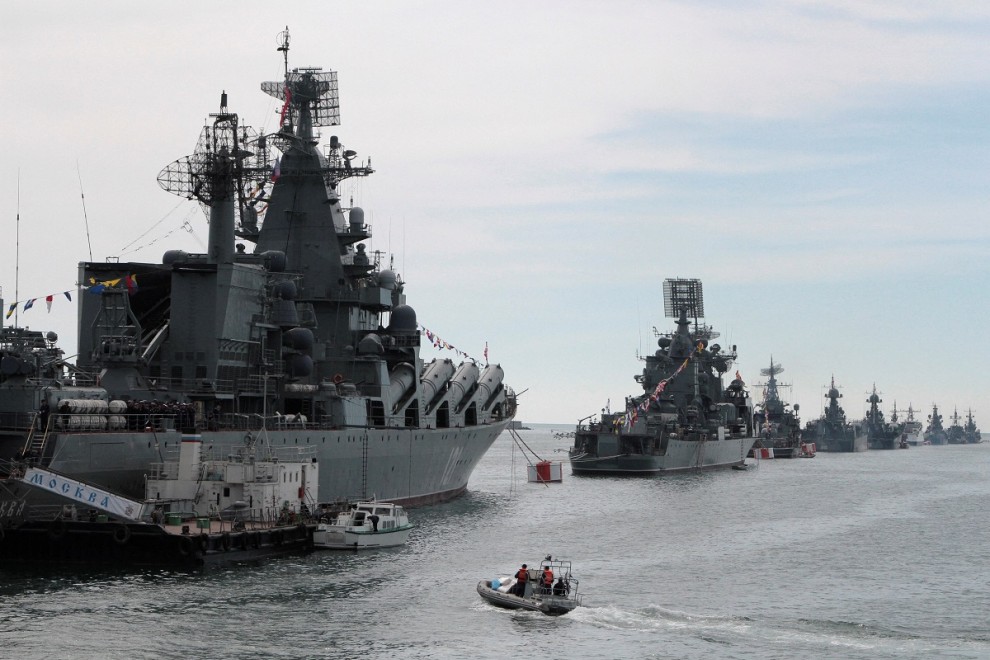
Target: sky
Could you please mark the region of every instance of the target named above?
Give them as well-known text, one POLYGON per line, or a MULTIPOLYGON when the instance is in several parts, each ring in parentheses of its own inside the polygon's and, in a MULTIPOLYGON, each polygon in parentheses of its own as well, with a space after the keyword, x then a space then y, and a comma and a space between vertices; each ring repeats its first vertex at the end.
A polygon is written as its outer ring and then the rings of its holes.
MULTIPOLYGON (((91 258, 158 262, 168 248, 204 252, 208 225, 198 205, 162 191, 156 180, 162 167, 193 152, 200 129, 226 90, 230 109, 258 131, 274 131, 280 104, 260 91, 261 81, 282 79, 278 34, 290 28, 289 67, 317 66, 338 72, 341 126, 322 129, 371 162, 376 174, 343 186, 344 198, 363 208, 374 235, 370 248, 390 252, 421 325, 480 360, 486 347, 520 397, 518 420, 569 425, 643 391, 633 379, 656 346, 656 333, 674 329, 663 309, 664 278, 702 279, 707 320, 740 355, 734 365, 759 399, 762 367, 782 363, 783 398, 800 406, 804 421, 820 416, 826 386, 834 376, 849 417, 861 417, 875 385, 886 413, 912 405, 924 418, 936 403, 946 416, 969 409, 990 429, 990 343, 984 344, 990 284, 990 4, 956 1, 767 0, 466 2, 418 0, 379 2, 76 2, 53 0, 0 6, 0 123, 3 127, 0 278, 5 305, 21 302, 11 322, 58 334, 66 352, 75 353, 78 263, 91 258), (50 312, 42 300, 55 293, 50 312)), ((424 358, 458 356, 428 347, 424 358)))

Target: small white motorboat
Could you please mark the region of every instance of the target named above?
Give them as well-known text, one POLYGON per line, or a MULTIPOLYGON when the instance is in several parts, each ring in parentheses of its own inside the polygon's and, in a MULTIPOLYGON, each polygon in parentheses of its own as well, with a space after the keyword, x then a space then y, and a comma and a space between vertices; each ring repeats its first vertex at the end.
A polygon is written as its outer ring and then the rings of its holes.
POLYGON ((581 597, 578 593, 578 580, 571 575, 571 561, 553 560, 549 554, 538 568, 527 568, 528 579, 521 583, 514 577, 506 577, 479 581, 476 589, 482 598, 493 605, 509 609, 521 609, 541 612, 548 615, 563 615, 581 605, 581 597), (548 567, 555 579, 550 587, 544 585, 543 578, 544 572, 548 567))
POLYGON ((406 542, 413 527, 403 507, 391 503, 370 501, 351 504, 347 509, 331 514, 321 515, 319 524, 313 534, 314 548, 352 550, 391 547, 402 545, 406 542))

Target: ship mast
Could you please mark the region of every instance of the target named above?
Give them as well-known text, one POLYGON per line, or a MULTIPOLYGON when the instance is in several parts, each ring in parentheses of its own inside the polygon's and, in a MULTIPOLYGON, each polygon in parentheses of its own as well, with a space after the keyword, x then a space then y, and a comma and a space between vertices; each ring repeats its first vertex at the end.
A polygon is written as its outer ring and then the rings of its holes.
POLYGON ((279 45, 277 51, 283 53, 284 65, 284 73, 287 78, 288 74, 288 55, 290 39, 288 26, 286 26, 285 30, 278 35, 279 45))

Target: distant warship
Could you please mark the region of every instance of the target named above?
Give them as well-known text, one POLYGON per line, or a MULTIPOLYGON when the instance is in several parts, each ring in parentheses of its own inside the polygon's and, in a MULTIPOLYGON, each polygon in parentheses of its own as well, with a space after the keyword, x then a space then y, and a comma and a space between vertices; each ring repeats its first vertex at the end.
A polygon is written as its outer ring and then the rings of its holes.
POLYGON ((168 250, 160 263, 86 262, 78 266, 81 284, 77 365, 67 365, 53 337, 14 328, 3 329, 0 393, 0 458, 24 457, 58 471, 127 494, 143 497, 145 475, 191 435, 219 454, 263 440, 277 447, 313 446, 320 465, 318 484, 298 483, 299 499, 383 499, 412 506, 441 501, 461 495, 475 466, 514 416, 517 404, 499 365, 437 359, 425 364, 420 356, 420 332, 415 311, 406 303, 405 282, 364 245, 372 234, 361 207, 346 207, 337 185, 347 178, 368 176, 374 171, 333 134, 323 149, 316 128, 339 125, 337 73, 316 68, 289 68, 287 30, 279 48, 285 63, 284 80, 262 83, 261 90, 282 102, 276 132, 259 136, 228 109, 226 93, 200 136, 194 153, 164 168, 158 182, 167 191, 199 202, 209 216, 209 245, 205 254, 168 250))
POLYGON ((771 356, 770 367, 762 369, 760 374, 769 378, 764 386, 763 402, 757 405, 757 411, 754 418, 754 425, 758 436, 753 448, 754 452, 761 448, 773 449, 773 458, 798 458, 801 454, 801 427, 798 415, 799 405, 794 403, 793 410, 789 409, 790 404, 782 400, 779 394, 776 376, 784 371, 783 366, 774 363, 771 356))
MULTIPOLYGON (((902 440, 910 445, 916 446, 923 444, 923 423, 915 419, 913 407, 910 403, 907 412, 907 416, 900 428, 902 440)), ((894 415, 896 415, 896 403, 894 415)))
POLYGON ((894 449, 900 447, 900 431, 896 425, 887 422, 879 405, 882 401, 874 384, 872 392, 867 400, 869 407, 865 420, 867 431, 869 449, 894 449))
POLYGON ((752 402, 738 373, 726 389, 721 379, 737 356, 735 346, 729 351, 709 342, 719 336, 710 327, 699 322, 704 315, 701 281, 694 279, 669 279, 664 281, 664 302, 666 317, 678 318, 676 330, 668 334, 657 332, 659 350, 645 358, 645 368, 636 378, 644 392, 627 398, 625 412, 603 411, 601 420, 578 425, 569 457, 573 474, 604 474, 649 475, 742 465, 754 441, 752 402))
POLYGON ((973 417, 973 413, 971 409, 969 409, 967 415, 966 423, 964 427, 964 433, 965 441, 970 444, 982 443, 982 437, 980 431, 977 427, 973 417))
POLYGON ((822 417, 807 424, 804 436, 806 440, 815 442, 818 451, 835 452, 859 452, 868 450, 867 431, 864 424, 858 421, 848 422, 843 408, 839 406, 838 400, 842 395, 837 388, 833 377, 826 396, 828 404, 822 417))
POLYGON ((947 444, 964 444, 967 442, 965 434, 957 408, 955 408, 951 419, 952 423, 946 431, 947 439, 947 444))
POLYGON ((938 406, 933 403, 933 411, 928 417, 928 426, 925 431, 925 443, 933 445, 943 445, 947 443, 947 434, 943 426, 942 417, 938 410, 938 406))

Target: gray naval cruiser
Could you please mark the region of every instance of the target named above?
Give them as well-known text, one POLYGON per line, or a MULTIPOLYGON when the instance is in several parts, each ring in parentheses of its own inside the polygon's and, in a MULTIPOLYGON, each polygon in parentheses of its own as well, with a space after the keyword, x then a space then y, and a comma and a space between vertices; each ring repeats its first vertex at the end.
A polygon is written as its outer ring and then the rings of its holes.
POLYGON ((932 445, 942 445, 947 444, 948 436, 943 424, 943 417, 939 412, 937 404, 933 404, 933 409, 931 414, 927 416, 928 425, 924 434, 924 443, 932 445))
POLYGON ((825 397, 828 399, 828 404, 822 416, 817 420, 812 421, 807 424, 804 436, 807 440, 815 442, 817 451, 834 452, 859 452, 868 450, 868 433, 865 425, 859 421, 848 422, 843 408, 837 402, 842 396, 835 384, 834 375, 825 397))
MULTIPOLYGON (((894 423, 888 423, 879 405, 882 401, 874 383, 873 389, 867 400, 869 407, 866 414, 867 437, 868 449, 877 450, 901 448, 901 428, 894 423)), ((896 422, 896 406, 892 422, 896 422)))
POLYGON ((201 133, 194 153, 165 167, 158 180, 166 191, 200 202, 209 219, 209 250, 201 255, 170 249, 160 263, 86 262, 79 265, 78 363, 67 365, 53 337, 6 328, 0 387, 0 458, 20 458, 127 495, 144 497, 145 475, 190 436, 197 436, 206 452, 223 455, 260 441, 276 449, 313 447, 320 465, 318 485, 299 483, 299 499, 378 499, 413 506, 448 500, 464 492, 473 469, 516 413, 516 399, 498 364, 420 358, 420 330, 401 278, 365 248, 372 231, 359 207, 346 207, 338 188, 343 179, 371 175, 370 160, 360 164, 335 134, 322 149, 316 128, 339 125, 337 73, 316 68, 288 68, 288 32, 283 33, 284 80, 262 83, 261 90, 283 102, 276 132, 258 135, 227 108, 226 92, 201 133))
POLYGON ((790 387, 777 381, 777 376, 785 370, 779 363, 774 363, 771 355, 770 367, 761 369, 761 375, 768 377, 764 387, 764 396, 762 404, 758 404, 755 416, 755 426, 758 436, 753 449, 754 453, 760 448, 773 449, 773 458, 796 458, 802 455, 801 423, 798 414, 800 407, 798 403, 792 407, 780 397, 779 387, 790 387))
POLYGON ((964 435, 966 443, 971 444, 975 444, 982 443, 982 438, 981 433, 975 422, 972 409, 969 409, 967 413, 966 423, 964 426, 964 435))
POLYGON ((597 474, 650 475, 741 466, 754 442, 753 404, 739 374, 725 389, 722 378, 737 356, 735 346, 729 352, 709 342, 719 334, 699 321, 704 315, 701 281, 694 279, 667 279, 664 283, 665 316, 678 319, 675 332, 667 334, 657 333, 659 350, 646 357, 643 372, 635 378, 643 388, 643 393, 626 398, 626 410, 621 413, 603 412, 600 420, 577 426, 569 456, 572 473, 582 475, 597 474))
POLYGON ((966 444, 965 432, 957 408, 954 408, 953 414, 950 418, 952 422, 946 431, 947 439, 947 444, 966 444))

